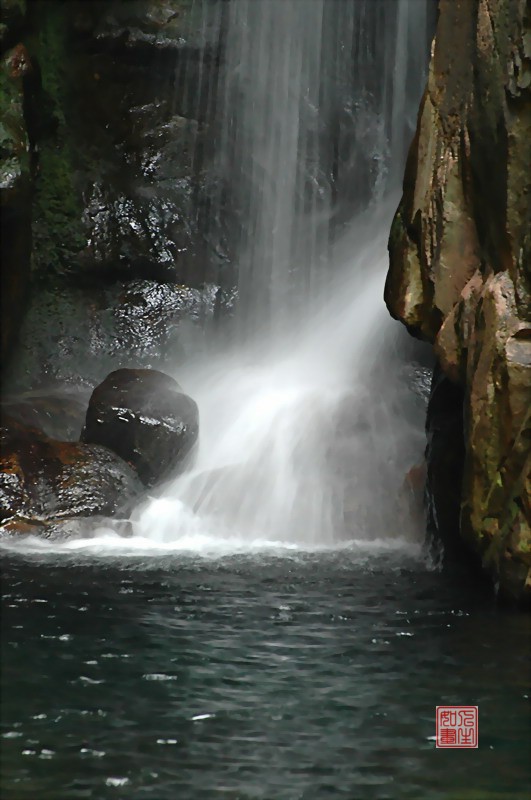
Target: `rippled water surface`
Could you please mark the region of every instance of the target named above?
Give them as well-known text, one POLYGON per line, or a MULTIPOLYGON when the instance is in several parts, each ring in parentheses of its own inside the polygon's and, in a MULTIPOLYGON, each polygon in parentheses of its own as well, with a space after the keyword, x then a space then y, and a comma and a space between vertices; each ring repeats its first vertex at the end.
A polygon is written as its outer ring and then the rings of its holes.
POLYGON ((529 693, 529 619, 500 611, 466 575, 450 577, 433 569, 412 549, 364 551, 355 546, 332 553, 269 552, 205 559, 190 554, 154 557, 82 554, 5 554, 3 561, 3 598, 2 799, 66 800, 118 798, 164 800, 223 798, 246 800, 448 798, 459 800, 525 797, 531 783, 529 693), (480 734, 478 750, 436 750, 433 742, 436 704, 479 704, 480 734))

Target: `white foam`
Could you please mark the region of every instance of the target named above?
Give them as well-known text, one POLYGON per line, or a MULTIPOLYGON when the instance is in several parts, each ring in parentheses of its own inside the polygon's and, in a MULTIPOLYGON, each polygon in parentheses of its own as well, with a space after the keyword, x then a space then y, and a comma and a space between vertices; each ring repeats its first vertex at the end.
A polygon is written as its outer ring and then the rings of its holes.
POLYGON ((311 545, 271 539, 251 539, 235 536, 225 538, 198 534, 179 537, 167 542, 155 541, 147 537, 137 536, 126 538, 109 531, 90 538, 66 541, 41 540, 34 536, 4 539, 0 541, 0 549, 23 555, 54 555, 81 554, 87 557, 119 556, 125 559, 141 556, 150 558, 162 555, 183 557, 198 557, 208 560, 237 556, 250 556, 271 555, 279 558, 307 554, 332 555, 336 553, 347 553, 354 561, 385 553, 398 553, 417 558, 422 555, 421 545, 402 538, 398 539, 351 540, 331 545, 311 545))

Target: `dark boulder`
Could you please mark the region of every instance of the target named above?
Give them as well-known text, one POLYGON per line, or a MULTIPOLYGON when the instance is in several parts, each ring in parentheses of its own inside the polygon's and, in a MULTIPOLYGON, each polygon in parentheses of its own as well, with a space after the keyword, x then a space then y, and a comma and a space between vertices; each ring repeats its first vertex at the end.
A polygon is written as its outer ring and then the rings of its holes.
POLYGON ((143 369, 121 369, 113 372, 95 389, 90 400, 85 427, 81 437, 83 442, 107 446, 135 468, 144 484, 150 486, 169 477, 181 467, 185 458, 191 451, 198 438, 198 409, 196 403, 183 393, 175 380, 159 371, 143 369))
POLYGON ((105 447, 89 444, 56 441, 48 438, 34 429, 27 428, 4 417, 0 431, 0 525, 15 520, 36 524, 82 517, 105 517, 128 512, 134 499, 141 493, 142 487, 133 469, 105 447))

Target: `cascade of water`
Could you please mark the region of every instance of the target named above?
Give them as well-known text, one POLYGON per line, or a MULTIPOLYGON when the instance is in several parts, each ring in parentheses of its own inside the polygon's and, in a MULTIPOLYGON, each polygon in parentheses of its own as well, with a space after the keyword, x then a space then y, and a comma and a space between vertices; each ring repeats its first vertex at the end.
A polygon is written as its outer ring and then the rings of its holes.
POLYGON ((209 124, 214 132, 215 168, 222 191, 212 200, 215 215, 227 201, 232 210, 232 252, 237 263, 240 313, 246 338, 230 356, 193 364, 178 377, 200 404, 202 424, 201 445, 194 470, 179 478, 163 495, 138 511, 136 532, 161 541, 178 541, 191 535, 289 541, 315 546, 347 538, 367 539, 404 533, 401 526, 412 530, 411 510, 403 493, 404 473, 422 451, 422 417, 399 375, 399 360, 390 357, 389 331, 396 338, 381 301, 387 233, 393 206, 383 201, 402 169, 409 112, 418 101, 424 78, 413 42, 427 51, 426 6, 423 0, 292 0, 210 0, 210 13, 218 13, 222 1, 225 24, 219 24, 221 63, 217 83, 216 114, 209 124), (350 230, 347 247, 344 231, 348 218, 350 230))
POLYGON ((201 443, 194 470, 183 475, 159 498, 151 501, 136 517, 136 532, 157 542, 203 546, 213 538, 241 543, 292 542, 300 546, 328 546, 347 539, 366 540, 418 535, 403 484, 406 470, 418 459, 423 447, 422 404, 412 402, 398 366, 388 356, 397 332, 389 328, 381 299, 382 285, 381 265, 385 262, 389 207, 361 220, 354 238, 359 275, 345 293, 341 278, 330 298, 322 298, 322 307, 284 347, 258 356, 253 342, 224 359, 191 365, 178 377, 199 403, 201 414, 201 443))
MULTIPOLYGON (((233 248, 238 262, 240 305, 248 319, 264 318, 264 309, 285 309, 293 264, 298 262, 293 249, 301 245, 301 236, 296 234, 306 193, 305 161, 315 157, 318 133, 315 122, 319 91, 319 64, 324 0, 315 0, 311 2, 272 0, 266 3, 252 0, 228 3, 226 31, 219 85, 216 150, 219 184, 228 192, 235 222, 232 227, 233 248)), ((297 256, 311 262, 321 237, 319 229, 306 230, 303 252, 297 256)), ((218 201, 226 202, 225 194, 218 201)))
POLYGON ((232 213, 231 233, 232 255, 237 265, 240 317, 246 324, 246 335, 260 321, 277 333, 293 322, 295 309, 307 309, 329 279, 331 245, 341 225, 372 202, 381 199, 401 170, 407 126, 406 109, 416 102, 423 79, 418 53, 426 58, 426 1, 402 0, 210 0, 212 20, 223 5, 226 25, 219 25, 221 53, 216 114, 212 124, 215 139, 216 171, 220 188, 212 213, 219 216, 227 205, 232 213))

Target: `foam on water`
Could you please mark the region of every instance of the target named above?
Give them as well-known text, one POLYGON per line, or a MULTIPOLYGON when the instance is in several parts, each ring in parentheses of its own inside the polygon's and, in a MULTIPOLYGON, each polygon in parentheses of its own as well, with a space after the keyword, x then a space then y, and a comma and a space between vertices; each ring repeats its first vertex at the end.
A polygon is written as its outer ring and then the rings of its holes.
POLYGON ((401 538, 393 539, 351 540, 329 545, 311 545, 289 541, 279 541, 263 539, 251 539, 234 535, 189 534, 177 537, 170 541, 161 541, 151 537, 135 536, 126 538, 113 532, 108 528, 95 529, 93 537, 63 541, 44 540, 34 536, 0 540, 0 550, 26 555, 71 555, 79 554, 90 559, 111 556, 119 557, 127 561, 133 558, 142 557, 172 556, 200 558, 209 560, 244 555, 265 555, 284 557, 313 554, 331 555, 344 553, 354 562, 362 561, 373 555, 399 553, 417 558, 426 556, 420 543, 401 538))

